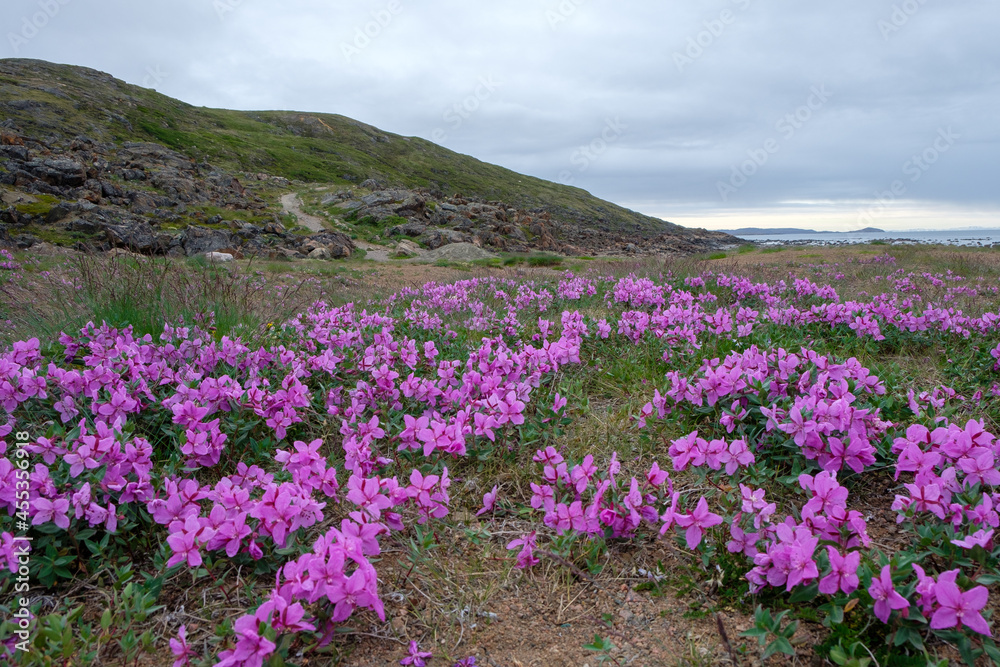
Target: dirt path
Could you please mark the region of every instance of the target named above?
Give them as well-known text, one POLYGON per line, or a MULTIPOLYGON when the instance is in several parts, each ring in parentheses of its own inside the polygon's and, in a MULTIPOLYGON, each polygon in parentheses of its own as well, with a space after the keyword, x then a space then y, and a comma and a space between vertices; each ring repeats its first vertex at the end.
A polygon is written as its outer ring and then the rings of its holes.
POLYGON ((301 208, 301 201, 296 193, 289 193, 281 196, 280 200, 285 212, 290 213, 296 216, 298 223, 315 232, 322 231, 325 227, 323 221, 319 218, 304 213, 301 208))
MULTIPOLYGON (((323 231, 326 227, 322 219, 305 213, 301 208, 301 201, 296 193, 289 193, 281 196, 280 200, 285 212, 296 216, 298 223, 315 232, 323 231)), ((389 260, 390 249, 386 247, 359 240, 355 240, 355 245, 365 250, 367 259, 379 262, 385 262, 389 260)))
POLYGON ((390 250, 387 247, 378 245, 362 240, 355 240, 355 244, 357 247, 365 250, 367 259, 379 262, 384 262, 389 261, 390 256, 389 255, 390 250))

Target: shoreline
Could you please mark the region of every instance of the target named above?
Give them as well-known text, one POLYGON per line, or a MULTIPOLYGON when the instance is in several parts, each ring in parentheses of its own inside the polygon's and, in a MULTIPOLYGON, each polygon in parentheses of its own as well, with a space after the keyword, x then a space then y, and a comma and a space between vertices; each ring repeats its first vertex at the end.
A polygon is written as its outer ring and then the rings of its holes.
POLYGON ((923 245, 932 246, 937 245, 961 247, 1000 248, 1000 239, 994 241, 992 237, 976 239, 917 239, 905 237, 893 237, 889 238, 865 239, 769 239, 759 240, 751 238, 740 238, 750 244, 762 247, 789 246, 826 246, 875 245, 897 246, 902 245, 923 245))

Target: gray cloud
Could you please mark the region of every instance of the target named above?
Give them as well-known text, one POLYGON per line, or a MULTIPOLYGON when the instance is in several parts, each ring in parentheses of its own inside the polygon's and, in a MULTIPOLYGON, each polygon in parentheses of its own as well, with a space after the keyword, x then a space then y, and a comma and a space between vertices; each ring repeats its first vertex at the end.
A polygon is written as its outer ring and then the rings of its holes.
POLYGON ((844 0, 834 5, 773 0, 717 0, 676 5, 627 0, 613 4, 586 0, 516 0, 500 3, 463 3, 456 0, 376 0, 357 2, 246 0, 7 0, 0 9, 0 23, 10 31, 0 42, 0 55, 38 58, 93 67, 197 105, 244 109, 290 109, 340 113, 400 134, 420 136, 484 160, 548 179, 569 181, 600 196, 666 218, 708 225, 730 223, 735 215, 787 224, 789 214, 845 229, 856 223, 857 211, 897 179, 907 186, 885 226, 925 220, 919 210, 933 210, 942 224, 1000 224, 1000 193, 995 186, 1000 100, 1000 6, 983 0, 844 0), (939 130, 957 137, 915 181, 910 160, 933 148, 939 130), (48 8, 44 24, 31 39, 12 42, 9 37, 48 8), (609 121, 620 129, 610 141, 609 121), (830 91, 820 102, 813 90, 830 91), (719 183, 734 188, 722 197, 719 183))

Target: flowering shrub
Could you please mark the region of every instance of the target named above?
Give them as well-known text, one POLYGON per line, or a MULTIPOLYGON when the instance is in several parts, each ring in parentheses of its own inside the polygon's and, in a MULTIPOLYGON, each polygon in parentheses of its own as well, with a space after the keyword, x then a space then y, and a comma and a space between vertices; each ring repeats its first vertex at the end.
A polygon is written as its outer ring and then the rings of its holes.
MULTIPOLYGON (((169 322, 157 337, 93 322, 57 341, 19 340, 0 355, 0 508, 7 510, 0 532, 0 569, 18 572, 18 538, 30 524, 39 583, 54 588, 75 577, 88 558, 94 567, 152 552, 155 576, 215 577, 221 562, 233 563, 270 578, 263 600, 232 621, 230 634, 213 639, 215 665, 259 665, 275 656, 287 657, 295 642, 323 647, 334 641, 340 624, 357 615, 385 620, 378 561, 385 541, 454 516, 455 472, 492 459, 524 468, 530 496, 521 498, 490 480, 475 515, 484 523, 513 508, 526 521, 520 537, 506 541, 511 566, 529 571, 547 557, 598 573, 611 545, 666 538, 706 562, 736 563, 747 593, 785 595, 789 602, 815 601, 831 628, 843 624, 845 609, 859 608, 886 626, 888 642, 921 652, 932 635, 958 645, 965 656, 997 656, 988 609, 990 588, 1000 581, 997 546, 1000 442, 953 387, 897 387, 876 374, 871 359, 910 343, 940 345, 961 360, 964 376, 955 378, 994 419, 1000 312, 968 314, 948 303, 997 293, 991 284, 962 284, 954 274, 906 274, 884 257, 872 264, 893 271, 878 277, 891 291, 862 300, 842 299, 844 289, 803 276, 768 282, 710 272, 678 279, 565 274, 555 285, 491 277, 405 289, 368 307, 315 304, 253 344, 197 326, 169 322), (588 379, 598 375, 619 386, 641 387, 635 423, 654 457, 637 463, 625 448, 607 455, 567 450, 562 435, 582 411, 588 379), (910 541, 891 554, 874 548, 865 515, 853 504, 860 483, 892 469, 898 492, 890 508, 910 541), (29 443, 16 448, 12 433, 30 432, 29 443)), ((184 625, 168 643, 177 665, 200 664, 184 625)), ((433 657, 414 642, 400 664, 423 664, 433 657)), ((10 626, 0 636, 11 646, 10 626)))

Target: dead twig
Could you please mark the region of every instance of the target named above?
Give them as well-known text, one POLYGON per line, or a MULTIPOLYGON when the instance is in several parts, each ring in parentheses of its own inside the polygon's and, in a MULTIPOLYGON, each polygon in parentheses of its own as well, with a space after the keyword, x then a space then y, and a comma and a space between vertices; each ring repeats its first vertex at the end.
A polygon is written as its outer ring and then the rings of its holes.
POLYGON ((730 659, 734 665, 738 665, 735 653, 728 638, 726 630, 720 615, 718 613, 714 613, 717 629, 721 638, 724 647, 729 655, 730 659))

